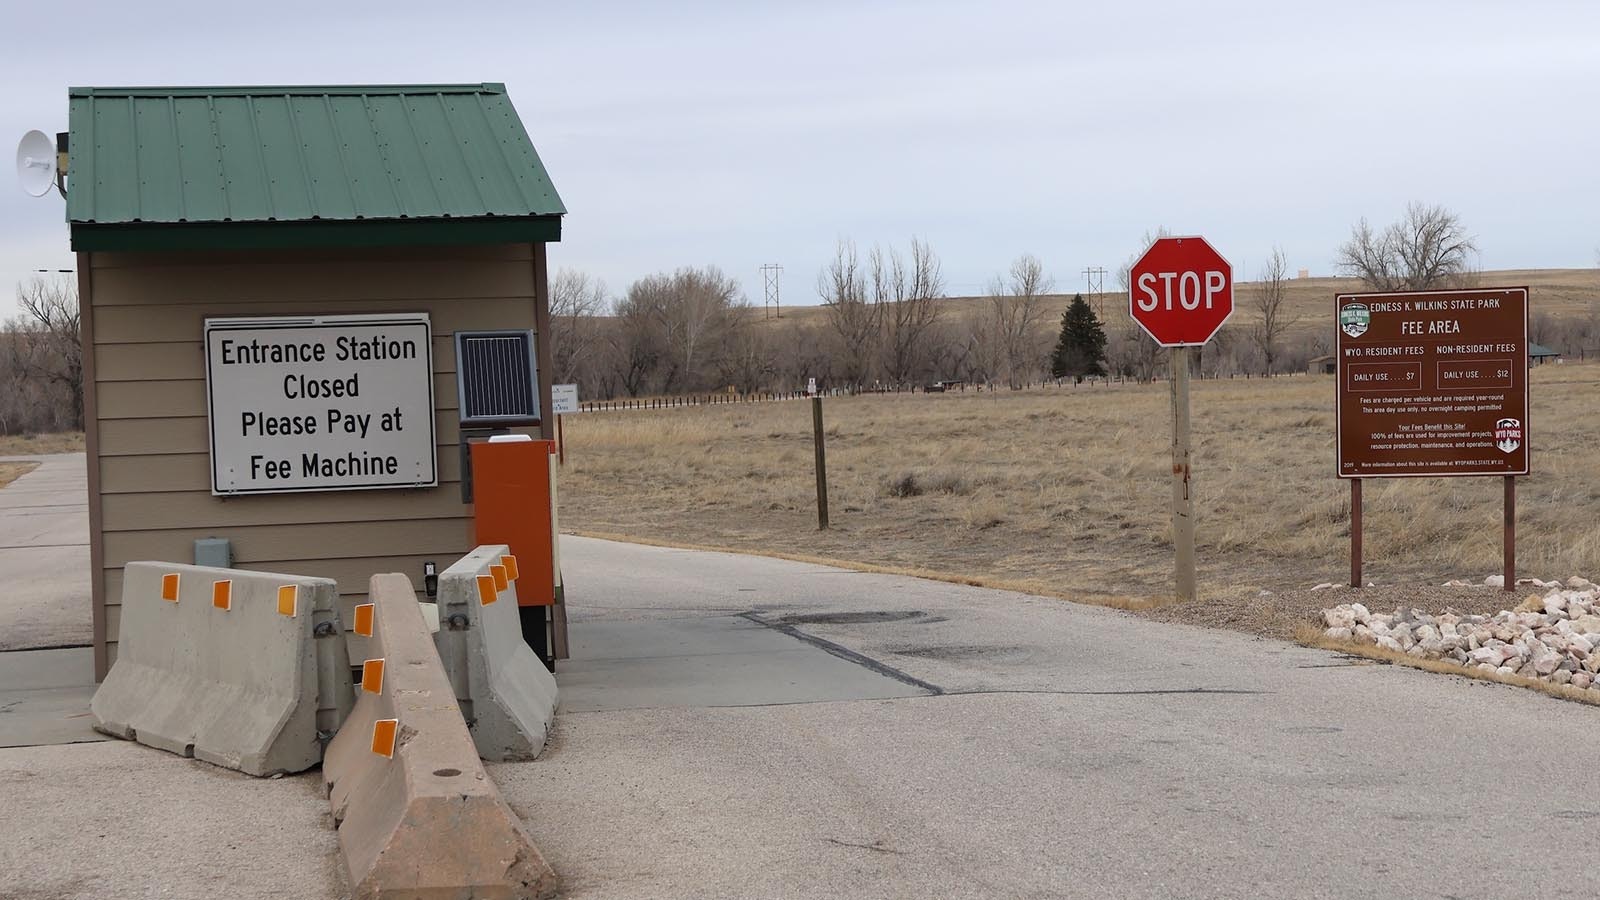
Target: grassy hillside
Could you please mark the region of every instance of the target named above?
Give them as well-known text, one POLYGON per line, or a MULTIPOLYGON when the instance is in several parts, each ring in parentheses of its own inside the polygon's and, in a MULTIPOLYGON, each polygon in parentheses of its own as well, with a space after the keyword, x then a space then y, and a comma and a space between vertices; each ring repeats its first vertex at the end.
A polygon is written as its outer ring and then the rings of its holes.
MULTIPOLYGON (((1480 284, 1485 287, 1530 287, 1531 311, 1565 319, 1587 315, 1600 301, 1600 269, 1550 269, 1542 270, 1505 270, 1480 273, 1480 284)), ((1296 323, 1289 330, 1291 335, 1319 328, 1333 328, 1333 298, 1340 293, 1357 293, 1365 289, 1357 278, 1317 277, 1289 281, 1288 304, 1296 323)), ((1127 323, 1127 294, 1112 292, 1085 297, 1099 309, 1109 328, 1127 323)), ((1239 282, 1236 286, 1236 313, 1229 326, 1249 326, 1260 319, 1252 306, 1253 282, 1239 282)), ((985 298, 968 296, 945 299, 947 314, 962 317, 974 316, 981 308, 985 298)), ((806 321, 826 315, 821 306, 792 306, 784 309, 784 318, 806 321)), ((1072 298, 1071 292, 1049 296, 1050 322, 1057 322, 1072 298)))

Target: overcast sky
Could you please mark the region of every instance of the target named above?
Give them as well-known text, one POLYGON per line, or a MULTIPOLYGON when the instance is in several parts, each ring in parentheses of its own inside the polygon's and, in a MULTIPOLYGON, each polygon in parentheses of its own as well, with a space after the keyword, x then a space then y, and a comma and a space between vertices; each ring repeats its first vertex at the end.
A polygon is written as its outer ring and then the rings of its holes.
MULTIPOLYGON (((570 211, 551 265, 590 271, 617 292, 650 271, 713 264, 741 279, 752 302, 761 303, 761 263, 782 263, 785 302, 814 304, 816 275, 841 237, 903 245, 915 234, 933 244, 953 293, 973 293, 1023 251, 1039 255, 1064 291, 1082 289, 1085 266, 1118 267, 1154 226, 1204 235, 1249 279, 1275 244, 1284 247, 1291 268, 1329 274, 1336 247, 1359 217, 1386 224, 1414 199, 1455 209, 1478 239, 1484 269, 1595 266, 1600 224, 1600 4, 1591 0, 1499 2, 1054 2, 557 3, 281 1, 248 9, 213 1, 89 3, 10 7, 0 133, 11 147, 26 129, 65 130, 68 85, 504 82, 570 211)), ((72 267, 61 198, 29 199, 13 183, 0 191, 0 315, 11 315, 11 286, 37 268, 72 267)))

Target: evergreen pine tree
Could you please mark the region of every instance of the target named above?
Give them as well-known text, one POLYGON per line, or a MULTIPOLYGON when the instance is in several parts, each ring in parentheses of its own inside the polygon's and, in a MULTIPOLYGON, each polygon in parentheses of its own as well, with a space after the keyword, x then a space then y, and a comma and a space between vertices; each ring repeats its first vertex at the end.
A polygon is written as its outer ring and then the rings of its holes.
POLYGON ((1080 383, 1085 376, 1106 376, 1103 363, 1107 339, 1100 321, 1079 293, 1063 314, 1059 338, 1051 358, 1051 371, 1055 378, 1072 377, 1080 383))

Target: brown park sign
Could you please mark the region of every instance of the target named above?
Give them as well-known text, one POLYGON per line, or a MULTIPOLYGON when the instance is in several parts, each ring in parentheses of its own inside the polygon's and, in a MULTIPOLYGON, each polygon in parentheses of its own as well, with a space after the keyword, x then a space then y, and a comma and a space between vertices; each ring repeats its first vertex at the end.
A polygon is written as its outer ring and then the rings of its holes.
POLYGON ((1523 475, 1529 472, 1527 288, 1509 288, 1339 295, 1336 299, 1338 380, 1337 401, 1337 469, 1340 478, 1484 475, 1523 475))

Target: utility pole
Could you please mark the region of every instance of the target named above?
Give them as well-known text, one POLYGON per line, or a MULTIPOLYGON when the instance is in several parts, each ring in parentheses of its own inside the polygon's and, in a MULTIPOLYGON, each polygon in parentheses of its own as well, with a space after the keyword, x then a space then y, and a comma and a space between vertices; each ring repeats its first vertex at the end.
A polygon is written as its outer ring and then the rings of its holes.
POLYGON ((1103 320, 1102 301, 1102 296, 1104 292, 1104 277, 1107 271, 1104 267, 1089 267, 1082 270, 1085 278, 1085 291, 1089 296, 1089 300, 1097 317, 1103 320))
POLYGON ((777 264, 764 264, 760 268, 763 275, 764 293, 764 308, 766 312, 766 318, 781 318, 780 285, 780 277, 783 267, 777 264))

